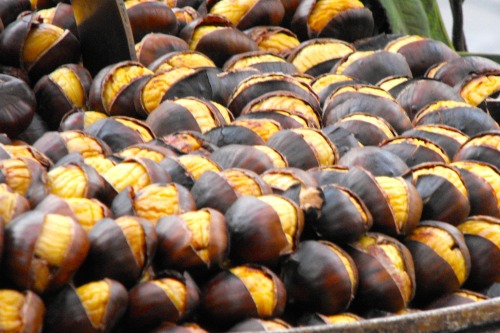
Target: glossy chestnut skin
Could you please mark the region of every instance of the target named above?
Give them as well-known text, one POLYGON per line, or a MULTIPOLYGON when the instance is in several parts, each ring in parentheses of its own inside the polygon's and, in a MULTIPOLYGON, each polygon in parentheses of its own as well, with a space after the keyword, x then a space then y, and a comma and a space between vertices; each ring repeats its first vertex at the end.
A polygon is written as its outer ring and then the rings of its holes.
POLYGON ((108 284, 109 291, 109 295, 104 305, 105 309, 101 309, 104 313, 103 318, 100 323, 94 323, 90 317, 74 285, 68 284, 58 293, 48 301, 47 308, 47 312, 44 329, 54 333, 65 332, 90 332, 94 333, 111 332, 118 324, 125 314, 127 307, 127 291, 119 282, 109 279, 104 279, 96 282, 103 282, 108 284))
POLYGON ((138 284, 133 288, 129 292, 127 313, 125 315, 126 325, 131 329, 155 328, 165 321, 170 322, 178 322, 188 317, 198 306, 200 299, 200 292, 195 282, 188 273, 181 273, 174 271, 167 271, 158 276, 153 280, 145 281, 138 284), (179 290, 174 292, 173 296, 181 298, 182 304, 175 304, 176 300, 166 293, 159 284, 163 282, 161 281, 166 279, 166 283, 174 283, 184 289, 184 297, 180 297, 179 290))
MULTIPOLYGON (((252 5, 245 9, 241 17, 232 20, 232 23, 240 30, 248 29, 254 26, 270 25, 271 26, 279 26, 284 16, 285 11, 283 5, 280 0, 259 0, 252 5)), ((224 16, 226 15, 224 9, 213 8, 219 2, 225 2, 230 5, 229 8, 225 7, 230 11, 239 9, 237 4, 227 0, 219 1, 207 0, 207 9, 210 14, 216 14, 224 16)))
POLYGON ((424 203, 422 214, 422 219, 429 220, 435 220, 447 222, 453 225, 457 225, 464 221, 469 214, 470 210, 470 204, 466 187, 460 174, 455 168, 443 163, 423 163, 408 170, 403 177, 411 182, 417 189, 424 203))
POLYGON ((460 288, 463 283, 447 260, 442 257, 445 253, 440 251, 447 247, 454 249, 459 252, 464 264, 464 275, 466 279, 469 274, 471 265, 471 258, 462 233, 455 227, 451 224, 437 221, 427 220, 422 220, 412 234, 408 235, 403 242, 410 252, 414 262, 417 290, 414 302, 420 306, 434 300, 438 297, 452 292, 460 288), (420 233, 420 228, 435 228, 449 235, 451 244, 441 244, 438 251, 431 245, 437 241, 432 239, 435 235, 431 232, 424 234, 426 237, 419 240, 415 239, 413 235, 420 233))
POLYGON ((180 51, 185 51, 189 50, 188 44, 183 40, 173 35, 168 34, 151 32, 145 35, 140 41, 136 43, 136 50, 138 61, 145 66, 149 66, 154 61, 163 55, 171 52, 180 51))
POLYGON ((138 3, 128 6, 126 11, 130 21, 130 24, 134 39, 137 44, 147 33, 160 33, 174 35, 177 30, 177 19, 171 8, 167 4, 160 2, 147 2, 145 3, 138 3))
POLYGON ((343 250, 332 243, 325 241, 305 241, 300 243, 298 248, 282 265, 281 276, 286 288, 289 303, 302 306, 307 311, 314 311, 326 314, 334 314, 346 310, 354 299, 358 285, 358 271, 352 258, 343 250), (308 286, 306 291, 303 286, 308 286))
POLYGON ((13 139, 27 129, 31 122, 34 116, 36 104, 36 100, 35 95, 27 83, 10 75, 0 74, 0 94, 1 98, 0 107, 1 112, 0 123, 0 132, 5 133, 12 139, 13 139))
POLYGON ((332 184, 330 185, 325 185, 321 187, 324 197, 324 201, 319 218, 312 222, 312 227, 317 236, 321 239, 327 240, 338 244, 356 241, 361 235, 370 230, 373 224, 373 219, 371 214, 364 202, 353 192, 339 185, 332 184))
POLYGON ((221 172, 207 171, 194 183, 191 192, 196 202, 196 206, 200 208, 204 207, 208 207, 216 209, 224 214, 237 199, 243 195, 252 195, 249 191, 243 191, 239 189, 238 184, 233 184, 238 180, 227 177, 232 170, 235 173, 240 172, 242 178, 250 179, 254 181, 259 193, 254 193, 253 195, 264 195, 273 193, 270 187, 259 175, 250 170, 234 168, 234 169, 227 169, 221 172))
POLYGON ((258 45, 242 32, 234 27, 226 18, 218 15, 209 14, 204 17, 195 20, 189 23, 180 32, 178 36, 190 44, 190 49, 203 53, 213 60, 218 67, 222 67, 225 62, 232 56, 236 54, 248 51, 258 51, 258 45), (220 31, 207 33, 199 41, 196 45, 192 45, 192 37, 197 28, 204 26, 217 26, 222 27, 220 31))
POLYGON ((185 219, 187 216, 182 214, 167 216, 160 218, 156 226, 156 230, 158 235, 158 247, 155 254, 154 262, 155 270, 160 271, 171 268, 181 271, 187 270, 194 276, 204 275, 224 266, 226 260, 229 252, 229 235, 224 215, 214 209, 208 208, 204 208, 199 210, 209 214, 208 221, 202 221, 207 224, 208 240, 205 248, 200 250, 196 246, 193 234, 197 232, 194 228, 189 226, 185 219), (205 255, 200 252, 206 252, 205 255))
POLYGON ((5 249, 5 259, 4 263, 5 277, 15 284, 18 288, 29 289, 44 295, 54 294, 64 286, 83 262, 89 250, 89 242, 86 234, 82 227, 76 222, 71 219, 53 214, 52 217, 65 219, 70 227, 72 234, 71 240, 63 250, 66 252, 63 259, 56 272, 51 274, 45 284, 38 281, 36 274, 47 263, 44 259, 35 257, 35 249, 37 241, 40 237, 43 228, 47 218, 52 215, 39 211, 34 210, 19 216, 10 222, 5 229, 4 243, 5 249))
POLYGON ((45 305, 41 298, 37 294, 32 291, 28 290, 21 292, 11 289, 0 289, 0 294, 9 297, 9 294, 16 294, 16 297, 22 297, 23 302, 19 310, 14 314, 10 311, 5 311, 5 313, 0 314, 0 330, 11 331, 12 326, 20 332, 27 333, 34 333, 41 332, 44 324, 46 309, 45 305), (17 315, 20 319, 12 325, 12 315, 17 315), (4 320, 7 319, 7 325, 4 326, 4 320), (4 315, 6 318, 2 318, 4 315))
POLYGON ((415 278, 414 263, 409 250, 399 241, 383 234, 369 232, 362 237, 366 239, 372 238, 374 242, 366 246, 360 241, 349 244, 347 251, 354 261, 358 269, 359 277, 359 283, 354 306, 362 311, 366 311, 373 308, 391 312, 395 312, 405 308, 413 298, 418 287, 415 278), (383 246, 391 245, 397 251, 401 261, 402 269, 406 275, 404 283, 402 277, 398 276, 401 272, 394 270, 394 263, 387 253, 383 250, 383 246), (404 288, 410 288, 403 291, 401 283, 410 284, 404 288))
POLYGON ((321 130, 332 142, 337 148, 339 154, 339 158, 341 158, 348 152, 352 149, 356 148, 360 148, 363 146, 356 137, 348 130, 342 127, 337 124, 333 124, 322 128, 321 130))
POLYGON ((144 219, 138 217, 128 216, 118 218, 104 218, 98 221, 94 227, 87 233, 90 244, 90 248, 87 256, 84 262, 76 274, 75 281, 79 285, 93 281, 107 278, 112 279, 120 283, 127 288, 134 286, 144 274, 152 262, 157 244, 157 237, 154 226, 144 219), (120 220, 131 219, 136 221, 138 226, 136 230, 140 230, 137 235, 126 235, 124 229, 120 224, 120 220), (142 264, 138 262, 134 249, 130 243, 136 238, 141 238, 141 258, 142 264))
POLYGON ((363 146, 365 147, 354 148, 350 150, 343 156, 339 160, 338 165, 346 167, 351 167, 356 166, 361 167, 368 171, 375 176, 400 176, 408 170, 408 166, 399 156, 394 153, 375 146, 363 146))
POLYGON ((469 276, 465 282, 464 287, 471 290, 478 291, 482 291, 487 289, 500 279, 500 271, 499 260, 500 252, 497 243, 494 238, 495 232, 500 227, 500 219, 482 215, 475 216, 471 216, 463 223, 457 226, 463 235, 471 257, 471 267, 469 276))
POLYGON ((453 161, 473 160, 474 161, 489 163, 497 168, 500 168, 500 161, 498 157, 500 152, 495 144, 500 140, 500 131, 495 130, 493 131, 486 131, 470 137, 467 141, 462 144, 453 158, 453 161))
POLYGON ((290 24, 292 30, 298 35, 299 39, 304 40, 309 38, 324 37, 336 38, 350 42, 362 38, 371 36, 374 28, 374 19, 372 13, 369 9, 364 7, 358 8, 352 8, 344 10, 331 17, 324 27, 319 31, 312 29, 309 23, 309 18, 314 6, 320 1, 312 0, 300 1, 296 8, 290 24))
POLYGON ((286 301, 286 290, 284 284, 278 276, 265 266, 247 264, 224 270, 217 274, 203 286, 201 305, 205 315, 213 321, 227 325, 232 325, 246 318, 272 318, 280 316, 284 312, 286 301), (272 281, 272 288, 273 304, 267 308, 270 310, 263 313, 261 307, 253 298, 251 292, 238 275, 233 272, 236 267, 249 273, 250 277, 257 279, 267 279, 272 281))
POLYGON ((336 125, 344 128, 351 132, 360 143, 364 146, 377 146, 386 140, 394 138, 397 134, 390 124, 383 118, 375 115, 365 114, 358 114, 354 113, 346 116, 336 122, 336 125))
POLYGON ((443 308, 460 305, 467 304, 484 301, 489 299, 488 297, 480 293, 465 289, 460 289, 452 293, 445 295, 437 299, 428 305, 426 306, 426 310, 429 310, 443 308))
POLYGON ((276 160, 271 156, 257 146, 238 145, 232 144, 220 148, 214 151, 209 157, 223 169, 236 168, 241 168, 253 171, 254 173, 260 174, 265 171, 277 167, 283 167, 288 165, 286 160, 283 155, 275 150, 270 148, 280 160, 276 160))
POLYGON ((80 90, 84 98, 82 104, 75 103, 60 84, 49 74, 44 76, 38 81, 33 89, 37 100, 37 113, 40 114, 52 130, 58 129, 61 121, 65 114, 75 109, 81 108, 85 110, 92 79, 90 72, 82 66, 77 64, 67 64, 58 68, 61 69, 65 68, 73 73, 77 77, 78 83, 72 82, 72 86, 68 89, 80 90))
POLYGON ((281 196, 274 195, 282 200, 286 200, 295 213, 295 217, 290 222, 295 225, 289 226, 283 225, 279 213, 272 205, 256 197, 248 196, 243 196, 236 200, 226 212, 225 216, 229 232, 230 244, 230 257, 237 262, 250 262, 271 265, 277 264, 282 257, 293 252, 298 244, 300 236, 304 227, 304 216, 302 211, 296 203, 291 200, 281 196), (286 228, 294 230, 289 234, 285 234, 286 228))
POLYGON ((417 137, 406 136, 404 137, 396 137, 385 141, 379 146, 383 149, 392 152, 401 158, 410 168, 423 163, 448 163, 449 159, 447 154, 441 147, 429 140, 417 137))
POLYGON ((267 332, 279 330, 287 330, 293 328, 292 326, 279 318, 266 320, 254 318, 250 318, 242 321, 231 327, 229 331, 234 332, 239 332, 260 331, 267 332))
POLYGON ((29 0, 19 0, 21 1, 13 0, 2 1, 2 3, 0 6, 0 21, 2 22, 4 27, 8 26, 9 24, 15 20, 20 13, 31 10, 31 4, 29 0))
POLYGON ((499 64, 487 58, 479 56, 467 56, 454 59, 446 62, 436 68, 431 68, 427 71, 426 76, 443 82, 453 87, 460 83, 466 77, 472 73, 478 73, 489 70, 496 70, 500 69, 499 64))

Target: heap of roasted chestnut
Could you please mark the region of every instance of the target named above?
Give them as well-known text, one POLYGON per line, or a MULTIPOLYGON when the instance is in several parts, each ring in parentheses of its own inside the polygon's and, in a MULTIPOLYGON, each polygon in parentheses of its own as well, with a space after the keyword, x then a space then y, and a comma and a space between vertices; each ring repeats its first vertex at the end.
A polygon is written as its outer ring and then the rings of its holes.
POLYGON ((79 37, 69 0, 1 0, 0 17, 0 332, 178 332, 273 331, 313 325, 336 325, 479 301, 494 297, 500 281, 500 118, 500 64, 482 57, 462 57, 447 45, 423 36, 384 34, 369 7, 359 0, 125 0, 139 60, 109 64, 94 76, 82 65, 79 37))

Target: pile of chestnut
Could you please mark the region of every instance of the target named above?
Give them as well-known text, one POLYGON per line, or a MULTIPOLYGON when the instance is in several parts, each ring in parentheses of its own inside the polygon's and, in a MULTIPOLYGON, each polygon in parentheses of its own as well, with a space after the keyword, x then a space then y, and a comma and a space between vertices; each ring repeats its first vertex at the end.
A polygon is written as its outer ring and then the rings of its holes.
POLYGON ((500 64, 479 56, 462 57, 443 43, 423 36, 383 33, 370 8, 357 0, 125 0, 138 60, 114 63, 92 74, 83 66, 79 37, 70 1, 42 0, 1 0, 0 9, 0 332, 215 332, 290 330, 295 327, 342 324, 481 301, 497 296, 500 277, 500 64))

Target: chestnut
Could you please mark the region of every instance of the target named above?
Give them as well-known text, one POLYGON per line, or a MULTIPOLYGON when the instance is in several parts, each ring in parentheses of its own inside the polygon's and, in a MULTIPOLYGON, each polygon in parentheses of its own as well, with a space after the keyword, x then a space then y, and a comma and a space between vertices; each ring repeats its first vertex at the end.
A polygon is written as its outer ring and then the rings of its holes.
POLYGON ((453 161, 471 160, 475 161, 488 163, 500 169, 500 163, 498 158, 500 138, 500 131, 496 130, 492 131, 486 131, 470 137, 467 141, 462 144, 453 158, 453 161))
POLYGON ((320 128, 321 124, 321 110, 316 99, 305 98, 298 93, 289 91, 284 91, 276 90, 261 95, 248 102, 240 111, 240 115, 244 115, 248 113, 266 111, 283 110, 289 112, 293 115, 299 116, 307 121, 307 127, 320 128))
POLYGON ((96 111, 86 111, 79 109, 75 109, 68 112, 63 116, 59 125, 59 131, 74 130, 83 130, 90 125, 98 120, 103 119, 109 117, 104 113, 96 111))
POLYGON ((307 170, 308 173, 312 175, 317 182, 319 186, 334 184, 339 184, 343 182, 348 173, 349 168, 338 164, 330 166, 313 168, 307 170))
POLYGON ((438 124, 431 124, 427 125, 420 125, 402 133, 401 136, 417 137, 427 139, 441 147, 446 153, 450 160, 454 157, 461 145, 466 142, 469 137, 458 129, 446 125, 438 124))
POLYGON ((188 44, 183 40, 176 36, 162 33, 154 33, 152 32, 147 34, 139 41, 135 45, 135 49, 137 56, 139 62, 147 67, 157 59, 164 55, 172 52, 189 50, 188 44))
POLYGON ((465 78, 471 74, 494 70, 500 70, 500 65, 496 62, 487 58, 479 56, 465 56, 449 60, 431 67, 427 71, 425 76, 431 78, 441 81, 452 87, 454 87, 462 82, 465 78))
POLYGON ((180 155, 184 154, 188 154, 192 152, 207 156, 217 148, 217 147, 210 143, 201 133, 193 131, 177 131, 177 132, 167 135, 161 137, 159 141, 158 141, 160 145, 165 145, 167 148, 172 149, 180 155))
POLYGON ((311 312, 318 312, 329 315, 344 311, 349 307, 355 296, 358 286, 358 270, 352 258, 341 248, 327 241, 305 241, 300 243, 297 249, 282 265, 281 276, 287 292, 288 303, 301 306, 311 312), (303 288, 307 285, 307 290, 303 288))
POLYGON ((117 152, 126 148, 134 144, 143 143, 150 141, 156 137, 154 133, 147 123, 134 118, 115 116, 117 117, 108 117, 97 120, 84 129, 85 132, 98 138, 106 143, 110 147, 113 152, 117 152))
POLYGON ((480 215, 471 216, 464 222, 457 227, 463 234, 471 259, 471 267, 469 276, 465 282, 464 286, 472 290, 480 291, 488 288, 500 280, 500 267, 499 262, 500 250, 498 236, 498 230, 500 227, 500 219, 488 216, 480 215))
POLYGON ((37 204, 45 198, 49 192, 47 185, 48 185, 48 178, 47 171, 44 166, 34 159, 23 157, 13 157, 8 159, 0 160, 0 178, 1 182, 6 184, 15 192, 25 197, 29 202, 31 208, 35 207, 37 204))
POLYGON ((328 137, 320 130, 309 128, 294 128, 296 129, 282 130, 277 132, 270 137, 266 144, 268 146, 275 149, 285 156, 289 166, 305 170, 315 167, 333 165, 338 161, 339 157, 337 149, 328 137))
POLYGON ((500 217, 500 202, 498 199, 500 195, 496 195, 500 190, 498 186, 500 179, 500 171, 495 167, 488 163, 473 161, 458 161, 450 164, 460 172, 468 191, 471 209, 469 215, 484 215, 496 217, 500 217))
POLYGON ((0 302, 2 310, 0 313, 0 330, 6 332, 21 332, 32 333, 41 332, 44 325, 44 321, 46 309, 42 299, 35 293, 29 290, 22 292, 11 289, 0 289, 0 302))
POLYGON ((32 9, 32 5, 30 0, 5 0, 0 6, 0 20, 4 26, 8 26, 11 22, 15 21, 19 14, 25 11, 28 11, 32 9))
POLYGON ((415 228, 419 221, 422 213, 423 205, 422 199, 416 187, 401 177, 375 176, 360 167, 351 167, 342 185, 356 193, 367 206, 373 218, 373 229, 379 231, 386 233, 395 237, 408 234, 415 228))
POLYGON ((50 194, 35 207, 35 209, 47 213, 57 214, 67 216, 72 218, 80 224, 87 234, 99 220, 107 217, 111 217, 111 211, 105 204, 98 200, 93 198, 92 199, 86 198, 64 198, 51 194, 50 194))
POLYGON ((462 177, 457 169, 450 165, 442 163, 423 163, 408 170, 403 176, 415 186, 423 201, 422 219, 443 221, 453 225, 457 225, 461 223, 466 219, 470 212, 470 202, 468 198, 468 191, 462 177))
POLYGON ((216 161, 211 158, 196 154, 187 154, 177 157, 168 157, 159 162, 159 164, 171 177, 173 181, 185 187, 190 190, 195 182, 208 170, 217 172, 221 171, 221 168, 216 161))
POLYGON ((404 243, 410 252, 414 262, 417 287, 414 303, 421 306, 434 300, 441 296, 451 293, 459 289, 467 279, 471 268, 471 258, 462 233, 455 227, 448 223, 429 220, 422 220, 413 232, 405 238, 404 243))
POLYGON ((260 25, 262 26, 255 26, 244 31, 258 46, 260 50, 272 53, 274 54, 286 56, 292 50, 300 44, 300 42, 292 31, 282 26, 260 25))
POLYGON ((154 265, 156 271, 161 271, 170 268, 176 269, 181 271, 188 270, 194 277, 207 271, 213 271, 224 266, 229 252, 229 235, 224 215, 214 209, 208 208, 201 209, 181 214, 161 217, 156 224, 156 231, 158 235, 158 247, 155 254, 154 265))
POLYGON ((392 312, 396 312, 407 307, 413 299, 420 285, 416 279, 414 263, 410 251, 399 241, 391 237, 378 233, 369 232, 362 237, 358 241, 348 244, 347 251, 354 261, 358 270, 359 276, 359 283, 353 306, 366 311, 369 308, 392 312))
POLYGON ((375 176, 391 176, 395 177, 400 176, 409 169, 407 164, 396 154, 388 150, 375 146, 362 146, 364 147, 354 148, 350 150, 343 156, 339 160, 338 165, 349 168, 354 166, 361 167, 375 176))
POLYGON ((290 24, 292 30, 296 33, 300 40, 304 40, 319 37, 327 37, 336 38, 350 42, 359 39, 371 36, 374 29, 374 19, 371 10, 364 6, 363 2, 356 0, 350 0, 339 3, 334 1, 305 0, 300 2, 295 11, 290 24))
POLYGON ((165 146, 159 144, 155 144, 150 141, 148 143, 138 144, 132 145, 116 153, 116 157, 117 156, 124 159, 131 157, 138 157, 147 158, 152 160, 158 162, 165 158, 178 155, 175 151, 165 146))
POLYGON ((498 123, 488 114, 481 109, 464 102, 450 101, 438 101, 428 105, 420 110, 415 116, 413 120, 413 125, 415 126, 431 124, 443 124, 458 129, 467 135, 472 136, 485 131, 500 129, 498 123))
POLYGON ((371 84, 376 84, 380 81, 388 77, 395 76, 405 76, 411 78, 412 76, 411 69, 403 56, 399 54, 386 51, 379 50, 377 51, 356 51, 345 56, 332 67, 331 72, 333 73, 346 75, 371 84))
POLYGON ((196 51, 186 50, 182 50, 178 51, 174 51, 165 53, 161 55, 147 66, 156 73, 165 70, 172 68, 184 67, 193 68, 197 68, 216 67, 212 60, 202 53, 196 51))
POLYGON ((297 73, 297 69, 294 64, 289 62, 280 56, 267 51, 258 50, 260 51, 245 52, 233 56, 224 63, 223 68, 224 71, 231 70, 235 70, 247 68, 256 68, 262 73, 272 73, 274 72, 279 73, 292 74, 297 73))
POLYGON ((299 98, 303 99, 303 104, 309 105, 314 110, 319 110, 319 102, 318 98, 312 89, 309 84, 304 83, 292 76, 281 73, 265 73, 251 76, 241 81, 232 92, 227 105, 235 117, 237 117, 242 113, 243 109, 248 103, 264 94, 275 91, 287 91, 298 94, 299 98))
POLYGON ((131 186, 134 192, 135 193, 147 186, 153 183, 162 182, 167 182, 171 181, 170 175, 164 170, 160 164, 146 158, 136 157, 126 159, 107 170, 102 176, 112 187, 117 193, 125 189, 126 187, 131 186))
POLYGON ((322 132, 328 137, 337 148, 340 159, 349 151, 354 148, 358 148, 363 147, 359 140, 355 137, 353 133, 338 124, 334 124, 321 128, 322 132))
POLYGON ((89 239, 90 247, 87 257, 75 275, 75 282, 79 285, 92 281, 108 278, 118 281, 126 287, 129 288, 135 285, 141 278, 146 270, 152 262, 157 244, 157 237, 154 226, 146 220, 135 216, 122 216, 116 219, 108 218, 104 218, 98 221, 87 234, 89 239))
POLYGON ((274 265, 284 256, 293 252, 298 244, 304 225, 304 214, 298 205, 292 200, 279 195, 265 195, 260 197, 245 196, 238 198, 225 213, 231 242, 230 246, 231 250, 230 257, 237 262, 250 262, 274 265))
POLYGON ((126 12, 130 22, 130 26, 133 34, 133 39, 138 43, 147 33, 161 33, 174 35, 177 30, 177 22, 176 17, 171 8, 165 3, 154 1, 125 1, 126 12))
MULTIPOLYGON (((256 51, 259 49, 257 44, 241 31, 236 28, 230 21, 223 16, 214 14, 209 14, 204 17, 196 19, 189 23, 179 32, 179 36, 189 44, 190 49, 203 53, 213 60, 213 61, 220 69, 226 61, 233 55, 249 51, 256 51)), ((271 3, 276 3, 272 0, 271 3)))
POLYGON ((338 244, 352 242, 357 240, 366 232, 371 229, 373 222, 372 215, 367 207, 360 197, 350 190, 339 185, 333 184, 321 186, 321 188, 324 198, 324 203, 321 208, 321 212, 319 218, 311 223, 315 234, 321 239, 327 240, 338 244))
POLYGON ((444 150, 438 145, 427 139, 419 137, 402 136, 389 139, 380 144, 380 147, 385 150, 389 151, 400 157, 410 168, 423 163, 429 163, 433 162, 438 163, 449 163, 450 159, 444 150))
POLYGON ((61 121, 65 114, 75 109, 87 109, 88 97, 92 80, 90 72, 81 65, 73 64, 66 64, 58 68, 52 72, 42 77, 36 84, 33 90, 37 100, 37 111, 46 122, 50 129, 55 130, 59 128, 61 121))
POLYGON ((344 85, 350 85, 354 83, 361 83, 361 81, 354 80, 353 78, 346 75, 330 73, 325 73, 315 77, 315 79, 311 82, 311 86, 316 94, 318 95, 321 105, 323 106, 326 99, 333 91, 344 85))
POLYGON ((159 182, 148 185, 136 192, 132 190, 123 190, 116 196, 111 205, 114 216, 134 215, 147 220, 155 226, 157 222, 161 217, 177 214, 182 214, 187 212, 196 210, 197 207, 192 194, 184 187, 176 183, 157 183, 159 182))
POLYGON ((271 147, 259 145, 250 146, 246 145, 231 144, 220 148, 214 151, 210 156, 211 160, 219 165, 222 169, 241 168, 252 171, 259 174, 269 169, 288 166, 288 163, 285 157, 275 149, 271 147))
POLYGON ((125 116, 130 116, 140 118, 145 118, 146 114, 141 110, 137 110, 134 104, 134 96, 141 83, 153 75, 153 72, 140 63, 133 61, 124 61, 109 65, 99 71, 93 79, 89 95, 89 107, 94 110, 114 116, 118 115, 125 116))
POLYGON ((346 116, 335 123, 339 126, 346 129, 351 132, 358 141, 364 146, 370 146, 368 145, 376 146, 387 140, 395 138, 397 134, 396 132, 388 122, 381 117, 373 115, 360 113, 354 113, 346 116))
POLYGON ((204 133, 218 126, 225 125, 231 122, 231 116, 229 111, 223 107, 219 108, 216 103, 202 98, 192 97, 188 97, 171 100, 165 100, 152 109, 147 118, 146 122, 158 136, 165 136, 180 131, 192 131, 204 133))
POLYGON ((0 144, 0 151, 1 159, 4 159, 12 157, 24 157, 32 159, 40 163, 44 168, 48 169, 54 165, 47 155, 43 153, 39 150, 32 146, 25 144, 21 142, 14 142, 14 144, 0 144))
POLYGON ((36 82, 41 77, 53 71, 61 65, 69 63, 77 63, 81 54, 79 41, 69 30, 65 30, 55 25, 41 22, 44 20, 38 16, 34 15, 20 18, 7 26, 0 36, 0 50, 2 50, 0 58, 3 64, 22 68, 26 70, 32 82, 36 82))
POLYGON ((201 208, 208 207, 213 208, 223 213, 225 213, 234 202, 241 196, 258 196, 270 194, 272 193, 271 187, 258 175, 254 171, 236 168, 230 168, 219 172, 207 171, 200 176, 191 189, 192 197, 193 195, 197 207, 201 208))
POLYGON ((253 111, 239 116, 236 120, 251 119, 269 119, 278 122, 282 129, 287 129, 303 127, 309 127, 308 122, 302 115, 294 114, 290 111, 278 110, 261 110, 259 111, 253 111))
POLYGON ((279 26, 285 14, 285 10, 281 0, 249 0, 236 2, 229 0, 223 0, 217 1, 209 0, 207 3, 207 8, 210 14, 215 14, 223 16, 226 18, 240 30, 244 30, 256 26, 279 26))
POLYGON ((315 76, 315 77, 329 72, 334 65, 343 57, 355 51, 355 48, 349 43, 333 38, 316 38, 306 41, 305 41, 293 49, 287 57, 287 60, 293 64, 301 73, 306 73, 315 76))
POLYGON ((494 119, 498 121, 498 112, 495 106, 496 102, 494 97, 500 90, 500 70, 488 72, 478 74, 472 74, 465 78, 463 82, 455 88, 462 98, 471 105, 480 107, 491 114, 494 119))
POLYGON ((385 50, 403 55, 411 68, 413 76, 418 77, 423 76, 429 68, 436 64, 449 61, 460 58, 459 54, 444 43, 440 41, 417 35, 406 35, 391 41, 385 46, 385 50))
POLYGON ((16 138, 16 137, 28 128, 35 114, 36 100, 35 95, 27 83, 15 77, 8 75, 0 74, 0 111, 0 132, 7 134, 12 139, 16 138))
POLYGON ((355 113, 365 113, 381 117, 389 123, 398 134, 404 132, 412 127, 411 121, 405 111, 389 93, 378 87, 364 84, 354 84, 339 87, 331 93, 325 101, 323 109, 323 125, 331 125, 350 114, 355 113))
MULTIPOLYGON (((0 218, 2 225, 1 230, 5 224, 6 225, 13 219, 19 215, 23 214, 31 209, 29 201, 25 197, 18 193, 14 191, 6 184, 2 183, 0 186, 0 200, 3 204, 0 210, 0 218)), ((1 257, 1 251, 0 252, 0 259, 1 257)), ((0 239, 4 239, 1 236, 0 239)), ((0 241, 0 244, 4 242, 0 241)))
MULTIPOLYGON (((57 1, 57 4, 55 4, 49 8, 39 8, 32 13, 35 15, 40 15, 43 19, 43 23, 49 23, 55 25, 64 29, 68 29, 75 37, 79 39, 79 35, 75 17, 74 14, 72 5, 68 2, 67 3, 59 1, 57 1)), ((36 0, 32 0, 32 2, 41 2, 36 0)))
POLYGON ((83 228, 76 222, 72 218, 56 214, 49 214, 34 210, 18 216, 6 226, 5 231, 4 276, 19 288, 32 290, 37 293, 45 295, 52 294, 60 290, 70 279, 83 262, 89 250, 89 241, 83 228))
POLYGON ((104 280, 93 281, 76 288, 72 285, 68 284, 58 293, 47 302, 47 312, 44 325, 44 329, 55 333, 70 332, 93 332, 98 333, 109 332, 116 328, 126 312, 127 306, 127 291, 119 282, 109 279, 102 279, 104 280))
POLYGON ((178 324, 166 322, 153 330, 150 331, 150 333, 210 333, 204 329, 199 325, 196 323, 188 323, 178 324))
POLYGON ((141 282, 129 291, 128 306, 125 316, 126 325, 131 329, 151 329, 156 327, 165 322, 178 322, 186 318, 198 307, 200 295, 198 287, 194 281, 188 273, 181 273, 173 271, 166 271, 160 276, 153 280, 141 282))
POLYGON ((286 291, 283 283, 279 277, 269 269, 264 266, 252 264, 247 264, 230 268, 220 272, 207 282, 203 289, 201 304, 204 311, 211 320, 229 325, 233 325, 245 319, 252 318, 271 319, 279 316, 284 312, 286 301, 286 291))
POLYGON ((104 157, 111 154, 111 150, 107 144, 94 136, 78 130, 70 130, 60 132, 50 131, 41 136, 32 146, 51 159, 53 163, 56 163, 65 156, 71 153, 80 153, 84 158, 97 157, 104 157))

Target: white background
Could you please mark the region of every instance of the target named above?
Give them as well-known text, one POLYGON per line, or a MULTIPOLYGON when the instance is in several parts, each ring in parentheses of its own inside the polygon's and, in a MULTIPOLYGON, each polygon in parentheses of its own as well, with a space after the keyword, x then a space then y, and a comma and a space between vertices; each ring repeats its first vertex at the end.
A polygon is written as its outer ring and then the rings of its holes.
MULTIPOLYGON (((464 0, 464 28, 466 40, 469 52, 494 53, 500 54, 500 0, 464 0)), ((451 30, 452 24, 451 13, 449 4, 449 0, 437 0, 440 7, 442 16, 448 31, 451 39, 451 30)))

